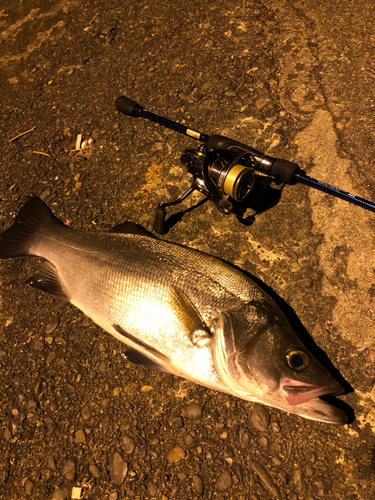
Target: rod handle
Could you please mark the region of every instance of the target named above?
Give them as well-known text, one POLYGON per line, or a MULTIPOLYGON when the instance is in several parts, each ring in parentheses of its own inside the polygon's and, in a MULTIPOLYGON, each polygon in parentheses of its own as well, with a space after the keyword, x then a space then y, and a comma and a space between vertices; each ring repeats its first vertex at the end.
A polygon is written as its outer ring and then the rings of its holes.
POLYGON ((117 110, 128 116, 136 117, 140 116, 142 111, 144 108, 133 100, 124 96, 119 96, 116 100, 116 101, 115 105, 117 110))

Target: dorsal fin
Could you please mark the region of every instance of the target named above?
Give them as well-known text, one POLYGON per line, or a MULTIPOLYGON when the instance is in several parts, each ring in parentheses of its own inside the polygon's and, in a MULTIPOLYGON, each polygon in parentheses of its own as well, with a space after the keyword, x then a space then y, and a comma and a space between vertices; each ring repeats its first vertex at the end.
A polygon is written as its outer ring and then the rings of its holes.
POLYGON ((131 234, 147 236, 155 238, 158 238, 146 229, 141 225, 133 222, 127 221, 126 221, 113 227, 112 232, 119 233, 127 234, 131 234))

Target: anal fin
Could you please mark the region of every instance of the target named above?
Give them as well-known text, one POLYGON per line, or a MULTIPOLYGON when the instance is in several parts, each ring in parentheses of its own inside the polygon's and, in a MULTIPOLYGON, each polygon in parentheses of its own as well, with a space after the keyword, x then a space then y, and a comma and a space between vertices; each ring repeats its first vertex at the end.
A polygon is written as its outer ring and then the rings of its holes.
POLYGON ((26 280, 26 284, 27 284, 61 299, 68 301, 70 301, 66 294, 60 282, 57 271, 56 267, 47 261, 38 272, 34 275, 26 280))

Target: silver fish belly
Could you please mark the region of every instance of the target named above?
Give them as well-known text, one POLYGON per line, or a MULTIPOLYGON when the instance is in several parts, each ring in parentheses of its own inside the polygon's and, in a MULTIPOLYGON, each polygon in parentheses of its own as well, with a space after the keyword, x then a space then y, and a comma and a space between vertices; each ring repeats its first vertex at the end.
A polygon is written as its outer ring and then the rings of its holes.
POLYGON ((317 397, 322 395, 342 393, 342 388, 304 347, 278 307, 262 289, 244 274, 229 264, 199 251, 157 239, 141 227, 134 224, 121 225, 120 232, 101 234, 85 234, 63 226, 42 201, 34 197, 21 209, 15 225, 0 235, 0 259, 29 254, 42 257, 48 261, 38 273, 27 281, 30 285, 67 300, 81 310, 97 324, 127 346, 127 357, 132 362, 177 375, 205 386, 249 400, 262 402, 305 417, 332 423, 343 423, 347 420, 342 412, 317 397))

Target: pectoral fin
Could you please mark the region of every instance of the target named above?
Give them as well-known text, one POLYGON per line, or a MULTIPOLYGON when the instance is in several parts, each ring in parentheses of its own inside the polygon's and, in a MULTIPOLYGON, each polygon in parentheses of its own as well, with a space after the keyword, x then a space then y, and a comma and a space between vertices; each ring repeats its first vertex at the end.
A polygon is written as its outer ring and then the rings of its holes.
POLYGON ((146 356, 135 349, 127 348, 125 353, 125 357, 130 363, 155 371, 170 373, 168 369, 164 366, 152 359, 146 356))
POLYGON ((175 285, 172 292, 174 304, 173 307, 179 320, 183 323, 189 333, 190 340, 195 344, 195 338, 199 332, 200 341, 205 336, 207 339, 212 337, 210 330, 194 305, 183 291, 175 285))
POLYGON ((126 351, 126 357, 131 363, 146 367, 155 371, 170 373, 166 366, 166 365, 171 364, 169 358, 153 347, 131 335, 118 325, 112 324, 113 328, 126 339, 130 341, 144 351, 146 351, 150 356, 138 351, 134 348, 128 347, 126 351))

